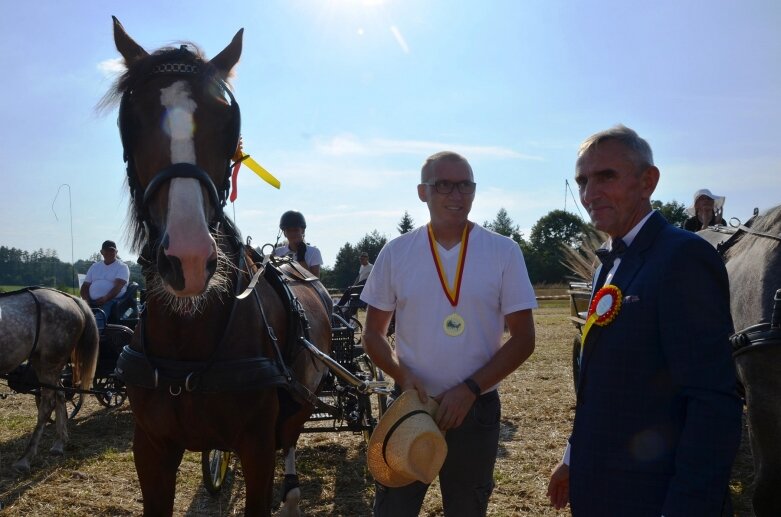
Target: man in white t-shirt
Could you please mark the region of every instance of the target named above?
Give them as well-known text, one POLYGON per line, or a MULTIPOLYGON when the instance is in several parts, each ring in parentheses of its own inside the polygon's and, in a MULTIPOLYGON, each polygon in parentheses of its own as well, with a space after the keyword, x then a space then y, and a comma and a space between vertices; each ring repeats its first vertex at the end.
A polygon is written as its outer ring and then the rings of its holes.
MULTIPOLYGON (((353 285, 348 287, 338 301, 335 306, 339 308, 344 307, 349 303, 353 296, 359 295, 362 291, 365 283, 374 265, 369 260, 369 255, 365 251, 360 253, 359 258, 360 266, 358 275, 355 280, 353 285)), ((359 308, 364 308, 366 303, 359 302, 357 306, 354 303, 352 308, 351 306, 351 311, 355 311, 359 308)), ((351 316, 355 313, 351 312, 347 316, 351 316)))
POLYGON ((273 255, 281 257, 288 256, 293 258, 313 275, 319 277, 321 266, 323 262, 320 250, 314 246, 307 244, 304 240, 305 236, 306 224, 305 218, 301 212, 291 210, 286 212, 281 216, 280 223, 280 228, 287 240, 287 244, 276 248, 273 255))
MULTIPOLYGON (((537 305, 520 248, 516 242, 485 229, 468 220, 476 188, 471 167, 464 157, 452 152, 442 152, 429 157, 421 169, 421 182, 417 187, 419 199, 428 205, 431 223, 391 240, 379 254, 360 298, 368 304, 364 341, 367 352, 376 365, 392 377, 400 390, 416 389, 424 402, 430 395, 440 403, 435 418, 446 435, 448 454, 439 476, 445 515, 485 515, 493 484, 493 472, 499 440, 500 404, 497 388, 499 382, 517 369, 533 353, 535 340, 532 311, 537 305), (389 345, 385 335, 395 311, 395 349, 389 345), (510 337, 502 340, 506 323, 510 337)), ((405 486, 392 488, 377 484, 374 505, 374 516, 417 516, 429 485, 417 481, 405 486)))
POLYGON ((364 251, 359 256, 360 267, 358 275, 354 283, 355 285, 365 284, 373 267, 373 263, 369 262, 369 257, 368 253, 364 251))
POLYGON ((80 296, 91 305, 102 309, 107 318, 111 316, 111 311, 118 298, 125 294, 130 275, 128 266, 117 258, 117 248, 115 242, 111 240, 105 240, 102 245, 100 252, 104 259, 102 262, 96 262, 89 268, 80 290, 80 296))

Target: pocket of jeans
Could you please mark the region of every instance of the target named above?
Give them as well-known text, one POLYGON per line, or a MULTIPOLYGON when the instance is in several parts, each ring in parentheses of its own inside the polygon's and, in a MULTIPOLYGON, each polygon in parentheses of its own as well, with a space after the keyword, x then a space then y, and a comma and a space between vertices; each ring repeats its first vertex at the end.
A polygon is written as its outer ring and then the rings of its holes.
POLYGON ((482 396, 476 401, 471 410, 473 414, 476 423, 481 426, 488 427, 493 427, 499 424, 501 412, 501 404, 498 394, 495 396, 482 396))

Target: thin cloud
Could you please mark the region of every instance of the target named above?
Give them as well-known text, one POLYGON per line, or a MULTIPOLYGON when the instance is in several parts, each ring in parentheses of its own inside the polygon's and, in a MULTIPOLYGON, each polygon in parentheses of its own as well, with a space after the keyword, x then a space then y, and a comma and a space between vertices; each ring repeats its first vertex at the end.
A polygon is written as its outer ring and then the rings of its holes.
POLYGON ((400 31, 395 25, 391 25, 390 30, 394 37, 397 42, 405 54, 410 54, 410 49, 406 41, 400 31))
POLYGON ((362 141, 350 135, 340 135, 327 140, 316 140, 316 149, 323 154, 334 156, 346 156, 350 155, 373 156, 411 154, 418 155, 437 152, 446 148, 470 156, 482 156, 499 158, 543 161, 543 157, 524 154, 509 148, 498 146, 480 146, 431 141, 402 140, 384 139, 378 138, 362 141))

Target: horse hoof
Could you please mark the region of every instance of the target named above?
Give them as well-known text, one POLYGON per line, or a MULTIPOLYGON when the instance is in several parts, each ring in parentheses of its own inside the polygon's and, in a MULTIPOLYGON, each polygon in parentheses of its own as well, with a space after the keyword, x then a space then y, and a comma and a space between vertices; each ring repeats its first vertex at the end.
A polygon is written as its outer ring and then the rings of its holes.
POLYGON ((52 447, 50 450, 50 454, 57 456, 61 456, 64 455, 64 449, 61 447, 52 447))
POLYGON ((301 493, 300 488, 292 488, 287 493, 278 514, 279 517, 301 517, 301 513, 299 508, 299 504, 301 497, 301 493))

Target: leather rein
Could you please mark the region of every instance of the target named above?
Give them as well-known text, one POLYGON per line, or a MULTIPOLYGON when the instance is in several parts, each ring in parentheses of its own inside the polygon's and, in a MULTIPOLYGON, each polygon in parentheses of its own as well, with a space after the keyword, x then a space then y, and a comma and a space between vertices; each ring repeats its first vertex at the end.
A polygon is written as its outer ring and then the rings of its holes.
MULTIPOLYGON (((238 274, 230 315, 222 338, 206 361, 185 361, 154 358, 147 352, 146 319, 146 311, 141 312, 139 324, 140 330, 139 340, 141 352, 132 349, 129 345, 125 346, 118 360, 115 373, 124 383, 151 389, 167 389, 172 396, 177 396, 184 392, 215 393, 229 391, 241 391, 288 385, 293 379, 292 374, 284 362, 277 337, 267 318, 260 295, 256 289, 250 290, 259 310, 261 322, 272 342, 274 353, 274 358, 261 356, 239 359, 219 360, 217 354, 227 346, 228 331, 234 324, 239 300, 237 295, 242 291, 239 280, 242 275, 238 274)), ((252 249, 243 245, 239 249, 238 271, 249 273, 246 249, 252 249)))

